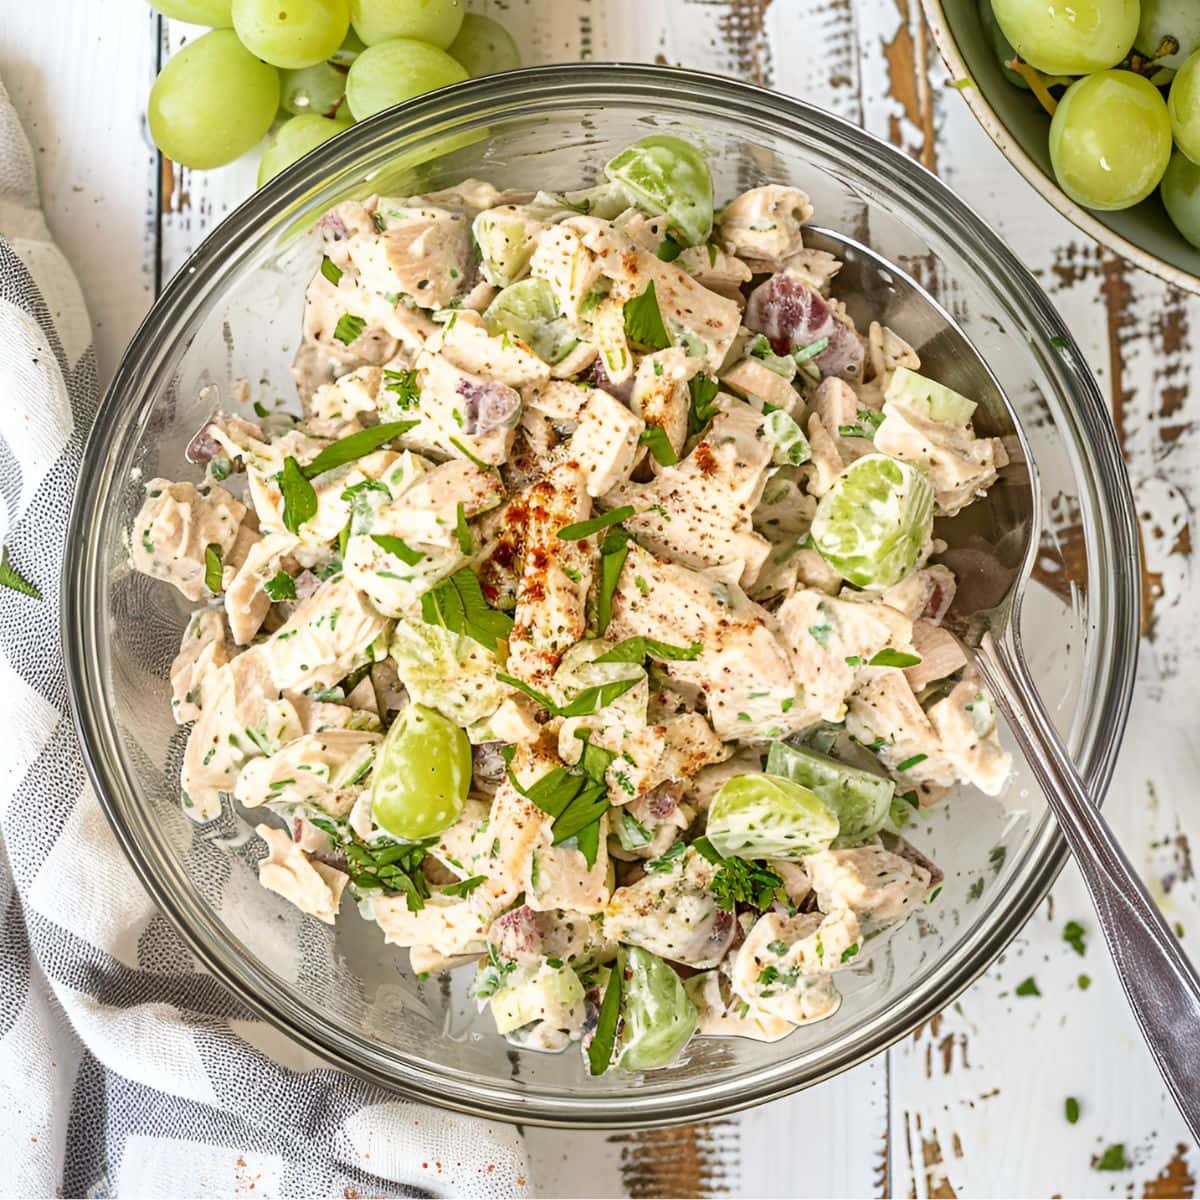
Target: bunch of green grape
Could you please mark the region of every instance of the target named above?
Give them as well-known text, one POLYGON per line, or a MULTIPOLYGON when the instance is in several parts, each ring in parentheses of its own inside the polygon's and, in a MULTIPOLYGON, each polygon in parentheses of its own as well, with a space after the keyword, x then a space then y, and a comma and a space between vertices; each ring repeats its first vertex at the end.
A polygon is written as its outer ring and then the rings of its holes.
POLYGON ((520 56, 512 37, 495 20, 464 12, 465 0, 149 0, 153 7, 168 17, 211 27, 211 31, 188 42, 164 67, 151 89, 148 110, 149 127, 156 145, 169 159, 196 170, 223 166, 252 149, 270 132, 259 170, 259 185, 358 120, 431 90, 477 76, 519 67, 520 56))
POLYGON ((1200 247, 1200 0, 979 0, 981 16, 1011 83, 1031 90, 1052 115, 1048 147, 1057 183, 1070 198, 1088 209, 1112 211, 1137 205, 1159 187, 1166 211, 1183 237, 1200 247))

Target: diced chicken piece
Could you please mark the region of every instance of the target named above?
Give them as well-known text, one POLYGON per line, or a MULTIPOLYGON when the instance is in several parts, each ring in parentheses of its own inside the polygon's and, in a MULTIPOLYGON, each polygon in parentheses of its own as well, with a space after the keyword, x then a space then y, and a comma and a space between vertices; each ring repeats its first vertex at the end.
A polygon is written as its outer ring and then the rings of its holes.
POLYGON ((240 771, 233 794, 247 808, 265 804, 303 805, 336 817, 348 815, 362 789, 357 785, 370 768, 382 735, 373 731, 341 729, 305 735, 288 743, 273 755, 252 759, 240 771))
POLYGON ((547 228, 539 238, 530 263, 530 270, 533 275, 546 281, 555 295, 560 311, 569 321, 576 322, 580 319, 580 311, 583 301, 601 277, 601 264, 599 258, 585 246, 579 232, 566 223, 547 228))
POLYGON ((179 652, 173 661, 170 671, 173 715, 177 723, 183 724, 199 718, 203 681, 230 660, 225 627, 220 612, 210 608, 194 612, 183 635, 179 652))
POLYGON ((807 195, 799 189, 777 185, 768 185, 749 190, 735 198, 719 214, 716 239, 726 251, 751 261, 757 270, 778 271, 787 259, 804 249, 801 226, 811 218, 814 210, 807 195))
POLYGON ((619 307, 644 293, 650 282, 654 283, 659 311, 668 330, 693 356, 703 359, 707 370, 714 373, 720 368, 741 324, 741 313, 739 304, 705 288, 675 264, 663 262, 650 252, 640 250, 607 256, 604 271, 613 281, 610 303, 619 307))
POLYGON ((865 349, 857 333, 836 307, 797 275, 785 271, 774 275, 756 288, 749 297, 744 317, 746 327, 767 337, 776 353, 782 355, 810 346, 828 337, 827 346, 812 359, 824 375, 835 375, 845 379, 861 378, 865 349))
POLYGON ((812 248, 806 248, 787 258, 783 265, 785 270, 822 294, 827 296, 830 283, 842 267, 842 262, 829 252, 812 248))
POLYGON ((769 543, 752 529, 752 514, 762 494, 772 451, 770 442, 763 434, 763 416, 748 405, 735 401, 733 407, 717 416, 704 436, 679 464, 662 469, 654 481, 648 485, 627 484, 613 490, 606 498, 610 506, 631 504, 639 511, 624 524, 649 550, 682 565, 697 568, 740 563, 742 583, 752 583, 770 551, 769 543))
POLYGON ((937 510, 944 515, 953 515, 984 493, 995 480, 999 469, 1008 464, 1008 455, 1000 438, 977 438, 971 425, 932 420, 910 406, 889 400, 884 405, 884 420, 875 434, 875 450, 919 467, 929 475, 934 485, 937 510))
POLYGON ((334 924, 342 895, 349 877, 343 872, 307 855, 284 830, 261 824, 256 827, 257 834, 267 843, 269 854, 258 863, 258 874, 261 885, 283 897, 302 911, 329 925, 334 924))
POLYGON ((260 649, 276 688, 300 691, 333 686, 356 667, 384 655, 389 623, 343 575, 321 585, 309 599, 301 603, 289 619, 260 649))
POLYGON ((505 487, 495 472, 484 470, 465 459, 452 459, 422 474, 395 499, 381 507, 371 528, 372 534, 393 533, 402 536, 409 545, 419 549, 426 545, 450 548, 458 545, 457 519, 460 506, 466 520, 470 520, 498 506, 505 498, 505 487))
POLYGON ((609 394, 594 388, 580 414, 578 426, 571 437, 568 452, 585 474, 588 496, 599 497, 629 479, 639 447, 639 438, 645 426, 642 420, 609 394))
POLYGON ((868 328, 867 351, 868 378, 879 380, 885 388, 893 371, 900 367, 916 371, 920 366, 920 358, 911 345, 891 329, 873 320, 868 328))
POLYGON ((595 538, 564 540, 558 536, 560 530, 588 518, 591 508, 583 471, 571 462, 557 466, 542 480, 529 487, 522 498, 526 520, 523 567, 509 646, 508 672, 534 686, 543 686, 552 676, 564 651, 582 638, 585 626, 586 599, 594 572, 595 538))
POLYGON ((943 628, 923 619, 919 619, 913 625, 912 644, 915 652, 921 656, 921 662, 905 669, 904 673, 911 689, 917 693, 930 684, 946 678, 966 666, 967 660, 961 645, 956 638, 943 628))
POLYGON ((494 838, 490 826, 490 805, 484 800, 471 796, 465 801, 463 809, 455 823, 445 830, 428 851, 428 855, 438 861, 460 879, 489 874, 492 869, 492 862, 489 856, 494 838))
POLYGON ((960 682, 946 698, 931 706, 927 715, 940 740, 941 751, 961 779, 973 784, 989 795, 999 795, 1011 770, 1011 756, 1000 747, 995 708, 991 699, 982 688, 977 677, 973 676, 960 682))
POLYGON ((752 279, 753 273, 750 267, 741 259, 711 243, 688 247, 676 258, 676 264, 704 287, 741 305, 745 302, 740 288, 752 279))
POLYGON ((462 212, 434 206, 411 207, 406 200, 380 197, 374 210, 372 229, 352 234, 345 248, 359 275, 362 286, 382 295, 401 294, 418 307, 427 309, 445 307, 462 289, 470 258, 469 222, 462 212))
POLYGON ((375 413, 384 376, 382 367, 367 365, 342 375, 335 381, 319 387, 305 403, 307 431, 316 437, 341 438, 363 427, 361 416, 375 413))
POLYGON ((854 689, 856 679, 877 652, 888 647, 910 652, 912 628, 907 617, 883 604, 866 604, 839 599, 814 590, 800 589, 787 598, 775 614, 794 672, 804 686, 804 706, 812 723, 822 720, 838 723, 845 717, 847 695, 854 689))
POLYGON ((157 477, 147 483, 147 496, 134 523, 131 538, 132 562, 137 571, 172 584, 189 600, 199 600, 210 594, 205 581, 207 547, 216 547, 222 565, 232 553, 247 513, 247 508, 221 487, 213 486, 205 493, 187 481, 175 483, 157 477))
POLYGON ((700 369, 700 360, 690 356, 679 346, 643 356, 636 369, 629 407, 644 421, 647 428, 656 427, 663 429, 675 458, 681 454, 687 438, 690 401, 688 382, 700 369))
POLYGON ((605 911, 604 932, 609 939, 644 948, 666 959, 699 968, 716 967, 732 944, 737 926, 733 913, 719 908, 709 886, 718 869, 690 848, 671 864, 671 871, 650 873, 634 884, 616 889, 605 911))
POLYGON ((807 435, 810 447, 809 476, 807 486, 809 492, 813 497, 820 498, 826 494, 847 465, 840 448, 840 440, 828 431, 818 414, 811 414, 808 419, 807 435))
POLYGON ((787 379, 771 369, 760 359, 753 357, 746 357, 721 374, 721 383, 744 396, 761 409, 767 403, 777 409, 781 409, 794 419, 799 420, 803 419, 804 405, 803 397, 787 379))
POLYGON ((597 346, 586 340, 581 340, 561 359, 551 366, 551 378, 559 380, 571 380, 585 376, 590 369, 594 369, 599 353, 597 346))
POLYGON ((539 842, 546 815, 536 804, 520 795, 509 779, 505 779, 500 784, 493 799, 488 827, 493 839, 488 849, 488 880, 479 888, 493 898, 498 908, 511 903, 523 891, 529 872, 529 863, 535 847, 539 842))
POLYGON ((798 1025, 831 1016, 841 1002, 828 974, 843 965, 843 955, 849 963, 857 952, 861 933, 853 912, 843 909, 831 915, 803 914, 788 918, 772 912, 760 917, 736 953, 731 974, 732 991, 755 1010, 766 1012, 798 1025))
POLYGON ((225 590, 224 603, 231 634, 238 645, 247 645, 261 627, 272 602, 263 587, 282 570, 290 574, 294 573, 296 565, 290 554, 298 544, 298 538, 286 532, 271 534, 254 543, 236 574, 225 590))
POLYGON ((335 368, 365 363, 379 365, 395 357, 399 348, 399 341, 389 327, 393 306, 380 295, 374 295, 358 285, 356 276, 346 273, 336 285, 319 271, 310 282, 306 291, 302 331, 303 343, 302 350, 311 348, 316 357, 306 365, 306 373, 313 373, 320 382, 331 381, 335 368), (316 366, 322 361, 331 365, 323 368, 316 366))
POLYGON ((755 1010, 733 992, 724 974, 718 970, 709 970, 693 976, 685 982, 685 989, 698 1010, 699 1020, 697 1031, 700 1036, 740 1037, 767 1042, 777 1041, 795 1029, 795 1025, 781 1017, 755 1010))
POLYGON ((485 935, 494 913, 493 909, 476 901, 482 887, 465 898, 457 898, 436 892, 425 900, 423 907, 415 912, 410 911, 405 894, 373 897, 371 908, 374 918, 385 936, 385 942, 392 945, 426 947, 445 958, 482 954, 486 949, 485 935))
POLYGON ((928 870, 878 846, 865 846, 860 848, 822 851, 808 856, 804 860, 822 912, 833 914, 848 910, 865 923, 880 925, 903 918, 910 910, 923 902, 930 888, 930 874, 928 870))
POLYGON ((683 798, 700 813, 706 813, 717 793, 726 782, 742 775, 761 772, 763 765, 762 754, 741 748, 724 761, 706 767, 687 780, 683 798))
POLYGON ((546 382, 550 378, 548 365, 521 341, 510 334, 490 335, 478 314, 466 311, 457 314, 442 326, 441 334, 431 339, 426 348, 431 352, 440 353, 463 371, 515 388, 546 382))
POLYGON ((539 911, 521 904, 494 919, 487 933, 488 944, 495 948, 502 959, 535 968, 545 957, 556 958, 565 963, 588 964, 605 962, 615 956, 617 946, 603 936, 602 921, 598 915, 590 916, 567 910, 539 911))
POLYGON ((596 389, 583 387, 567 380, 554 379, 544 383, 530 385, 521 391, 526 410, 534 409, 556 424, 567 427, 577 424, 585 406, 596 389))
POLYGON ((669 677, 700 686, 706 694, 713 728, 722 739, 784 736, 803 727, 807 720, 787 652, 773 631, 770 614, 746 597, 736 584, 658 560, 632 543, 613 597, 613 616, 606 636, 618 639, 641 635, 676 645, 702 645, 698 658, 663 664, 669 677), (639 575, 646 586, 638 587, 639 575))
POLYGON ((939 625, 953 600, 957 586, 954 574, 946 567, 940 564, 933 564, 915 572, 899 583, 883 592, 881 597, 884 603, 903 612, 913 620, 923 618, 932 624, 939 625))

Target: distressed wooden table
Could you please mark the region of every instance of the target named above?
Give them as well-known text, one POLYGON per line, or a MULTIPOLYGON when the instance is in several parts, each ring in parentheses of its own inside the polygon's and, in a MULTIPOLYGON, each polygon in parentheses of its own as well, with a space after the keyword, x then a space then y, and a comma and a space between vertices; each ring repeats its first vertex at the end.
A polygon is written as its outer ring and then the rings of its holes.
MULTIPOLYGON (((1038 197, 992 147, 948 82, 921 21, 917 0, 472 0, 472 7, 503 19, 533 62, 591 59, 652 60, 743 76, 827 107, 891 141, 946 179, 1022 254, 1061 309, 1106 389, 1131 472, 1144 531, 1146 613, 1137 698, 1107 811, 1181 937, 1200 955, 1200 900, 1186 830, 1198 821, 1200 671, 1192 549, 1193 496, 1200 481, 1200 432, 1186 407, 1193 374, 1192 322, 1200 323, 1200 301, 1174 291, 1085 240, 1038 197)), ((1075 871, 1068 867, 1035 918, 991 971, 947 1011, 886 1054, 822 1086, 741 1116, 677 1130, 607 1135, 528 1131, 536 1187, 540 1196, 902 1196, 1192 1195, 1199 1157, 1160 1084, 1128 1012, 1075 871), (1100 1172, 1095 1160, 1117 1142, 1130 1166, 1100 1172), (1062 937, 1069 919, 1087 930, 1082 958, 1062 937), (1066 1097, 1077 1097, 1081 1115, 1074 1125, 1063 1117, 1066 1097), (1041 995, 1015 995, 1016 984, 1032 976, 1041 995)), ((138 0, 0 0, 0 71, 36 148, 49 223, 80 276, 95 323, 102 376, 108 377, 127 338, 162 284, 221 217, 253 188, 253 163, 195 175, 160 160, 145 134, 144 103, 157 65, 195 30, 161 22, 138 0)))

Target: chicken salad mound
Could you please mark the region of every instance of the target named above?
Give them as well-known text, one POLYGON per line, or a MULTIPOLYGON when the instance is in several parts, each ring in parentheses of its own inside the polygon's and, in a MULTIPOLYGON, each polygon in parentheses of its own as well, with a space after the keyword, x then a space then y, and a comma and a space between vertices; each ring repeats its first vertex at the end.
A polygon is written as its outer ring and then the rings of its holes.
POLYGON ((837 972, 852 970, 936 890, 942 872, 905 838, 917 815, 962 782, 997 795, 1009 772, 992 701, 943 621, 956 590, 932 526, 982 497, 1008 459, 1001 441, 975 435, 972 401, 922 374, 915 349, 877 321, 860 331, 835 295, 839 260, 803 241, 812 206, 803 191, 773 184, 748 190, 715 212, 708 163, 687 142, 656 134, 618 154, 597 186, 574 192, 502 192, 477 180, 424 196, 344 201, 320 219, 321 258, 307 291, 295 374, 303 412, 215 413, 188 448, 201 482, 151 481, 130 537, 133 565, 198 603, 170 672, 174 718, 190 725, 181 777, 185 811, 207 822, 230 800, 261 817, 260 883, 330 925, 347 893, 419 973, 473 969, 472 993, 510 1043, 545 1052, 580 1046, 590 1073, 671 1064, 694 1035, 777 1039, 838 1009, 837 972))

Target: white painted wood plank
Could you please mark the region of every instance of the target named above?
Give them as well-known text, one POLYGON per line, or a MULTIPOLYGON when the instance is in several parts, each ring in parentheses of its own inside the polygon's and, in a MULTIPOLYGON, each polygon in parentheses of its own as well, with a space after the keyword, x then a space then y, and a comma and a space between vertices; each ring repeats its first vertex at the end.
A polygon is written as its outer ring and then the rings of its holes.
POLYGON ((32 4, 5 2, 0 20, 0 73, 33 146, 47 221, 78 276, 91 313, 102 380, 106 378, 153 296, 155 258, 153 213, 156 163, 144 132, 144 105, 154 70, 152 13, 144 3, 93 4, 69 0, 40 0, 32 4))

